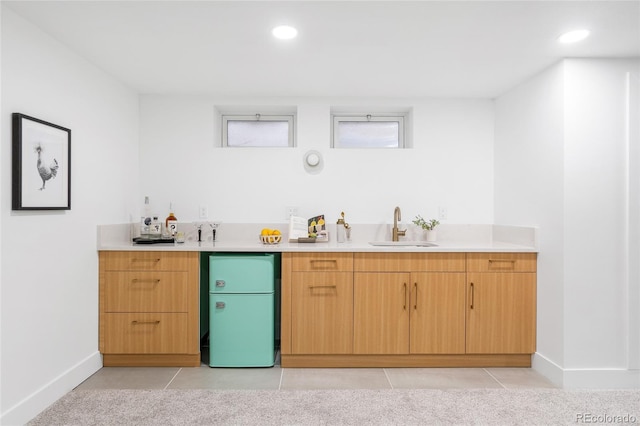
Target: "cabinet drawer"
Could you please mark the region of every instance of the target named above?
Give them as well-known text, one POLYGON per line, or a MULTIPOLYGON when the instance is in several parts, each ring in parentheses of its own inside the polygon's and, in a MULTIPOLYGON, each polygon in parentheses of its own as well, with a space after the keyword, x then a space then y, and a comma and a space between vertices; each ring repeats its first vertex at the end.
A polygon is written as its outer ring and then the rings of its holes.
POLYGON ((188 311, 187 300, 189 292, 188 285, 188 272, 136 272, 106 271, 105 276, 105 312, 184 312, 188 311))
POLYGON ((333 253, 329 252, 317 253, 313 253, 294 253, 292 256, 292 271, 319 271, 323 272, 342 271, 353 271, 353 253, 333 253))
POLYGON ((187 314, 183 313, 110 313, 105 315, 104 329, 105 333, 105 353, 116 354, 150 354, 187 353, 189 332, 187 314))
POLYGON ((104 266, 104 270, 127 271, 188 271, 195 257, 197 262, 198 253, 194 252, 182 252, 126 251, 121 252, 115 251, 105 251, 100 253, 100 261, 104 266))
POLYGON ((537 253, 467 253, 467 271, 474 272, 536 272, 536 265, 537 253))
POLYGON ((406 272, 410 271, 421 272, 465 272, 465 253, 379 253, 355 253, 354 258, 354 270, 365 272, 406 272))

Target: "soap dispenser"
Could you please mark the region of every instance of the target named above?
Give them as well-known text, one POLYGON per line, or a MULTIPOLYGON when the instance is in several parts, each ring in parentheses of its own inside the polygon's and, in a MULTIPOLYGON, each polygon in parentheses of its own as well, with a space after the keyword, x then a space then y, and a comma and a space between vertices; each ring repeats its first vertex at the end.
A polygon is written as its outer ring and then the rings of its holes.
POLYGON ((337 241, 338 243, 342 243, 346 242, 346 229, 350 226, 345 222, 344 217, 345 216, 344 212, 341 212, 341 217, 337 220, 336 229, 336 233, 337 241))

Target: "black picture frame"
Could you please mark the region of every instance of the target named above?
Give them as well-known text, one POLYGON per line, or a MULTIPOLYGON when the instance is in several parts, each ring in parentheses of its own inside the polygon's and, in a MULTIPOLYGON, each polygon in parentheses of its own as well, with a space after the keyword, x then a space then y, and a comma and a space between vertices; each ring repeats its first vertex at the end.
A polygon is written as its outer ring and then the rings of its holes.
POLYGON ((71 130, 21 113, 12 113, 12 210, 71 210, 71 130))

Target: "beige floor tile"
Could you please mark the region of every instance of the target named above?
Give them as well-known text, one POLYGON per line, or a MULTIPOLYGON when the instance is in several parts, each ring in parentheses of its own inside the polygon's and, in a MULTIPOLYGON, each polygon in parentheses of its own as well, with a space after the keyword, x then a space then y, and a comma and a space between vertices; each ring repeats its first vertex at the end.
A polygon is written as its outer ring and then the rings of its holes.
POLYGON ((179 367, 103 367, 76 388, 81 390, 100 389, 164 389, 167 385, 180 369, 179 367))
POLYGON ((283 372, 281 390, 343 389, 389 389, 390 385, 382 369, 368 368, 356 369, 346 368, 324 369, 300 368, 287 368, 282 370, 283 372))
POLYGON ((203 366, 198 368, 182 368, 173 381, 168 385, 167 389, 234 389, 238 390, 267 389, 271 389, 278 390, 280 383, 282 370, 278 367, 266 368, 211 368, 207 366, 203 366))
POLYGON ((530 368, 486 368, 487 372, 493 376, 497 380, 506 388, 554 388, 556 386, 546 378, 530 368))
POLYGON ((463 388, 503 388, 500 384, 484 370, 479 368, 387 368, 385 370, 393 388, 412 389, 440 389, 463 388))

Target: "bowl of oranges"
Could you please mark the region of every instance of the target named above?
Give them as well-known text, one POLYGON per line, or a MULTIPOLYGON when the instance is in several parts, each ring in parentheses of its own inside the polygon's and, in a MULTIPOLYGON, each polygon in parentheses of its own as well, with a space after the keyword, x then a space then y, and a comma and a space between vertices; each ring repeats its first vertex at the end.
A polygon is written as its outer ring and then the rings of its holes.
POLYGON ((277 229, 263 228, 259 237, 263 244, 279 244, 282 240, 282 236, 281 232, 277 229))

